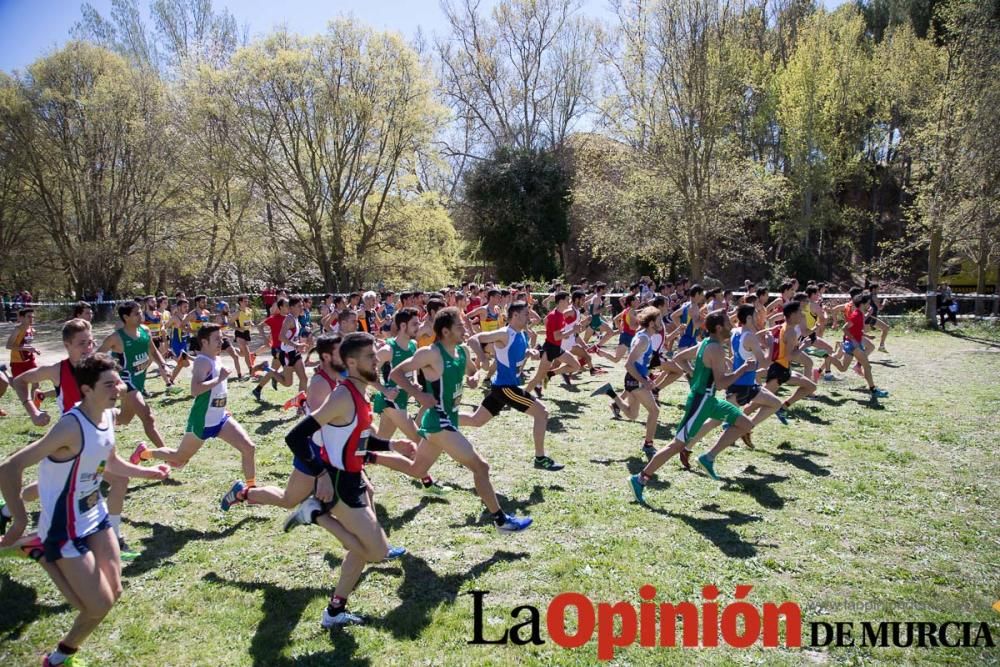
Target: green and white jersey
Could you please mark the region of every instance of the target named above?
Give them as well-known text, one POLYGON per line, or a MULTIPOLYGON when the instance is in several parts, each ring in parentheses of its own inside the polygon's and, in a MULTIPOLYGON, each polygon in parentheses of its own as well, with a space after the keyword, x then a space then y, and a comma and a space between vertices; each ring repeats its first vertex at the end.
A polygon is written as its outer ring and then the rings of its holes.
POLYGON ((122 329, 118 329, 117 333, 121 339, 124 353, 121 357, 122 365, 121 378, 130 386, 130 390, 144 391, 146 371, 150 363, 149 351, 150 337, 148 330, 140 325, 138 329, 138 335, 135 339, 131 337, 122 329))
MULTIPOLYGON (((218 435, 218 431, 228 416, 226 408, 228 391, 227 386, 227 379, 217 384, 208 392, 204 392, 196 397, 190 413, 186 431, 193 433, 202 440, 218 435)), ((217 377, 222 369, 222 363, 218 357, 212 358, 200 353, 193 363, 193 372, 202 372, 203 367, 199 370, 199 362, 212 364, 209 374, 202 381, 207 381, 217 377)))
POLYGON ((707 338, 701 342, 694 364, 691 379, 689 383, 691 392, 695 394, 702 394, 707 393, 714 394, 716 388, 715 387, 712 369, 705 364, 703 358, 705 352, 708 346, 717 343, 713 338, 707 338))

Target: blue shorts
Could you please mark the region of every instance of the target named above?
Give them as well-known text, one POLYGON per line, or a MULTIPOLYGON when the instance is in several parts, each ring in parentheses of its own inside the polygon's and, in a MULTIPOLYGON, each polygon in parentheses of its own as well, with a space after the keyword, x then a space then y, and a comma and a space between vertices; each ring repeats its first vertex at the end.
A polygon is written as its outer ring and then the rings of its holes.
MULTIPOLYGON (((293 459, 293 468, 309 476, 313 476, 314 474, 311 468, 303 461, 299 457, 295 456, 293 459)), ((314 443, 310 441, 310 446, 314 459, 321 459, 321 449, 314 443)))
POLYGON ((678 341, 678 349, 683 350, 695 346, 698 342, 696 337, 690 336, 682 335, 678 341))
POLYGON ((624 332, 620 332, 618 344, 620 346, 630 347, 632 341, 634 337, 634 334, 624 332))
POLYGON ((108 530, 112 528, 109 520, 106 515, 94 529, 85 535, 65 540, 60 540, 48 538, 43 542, 44 555, 46 562, 53 563, 62 558, 72 558, 79 557, 90 551, 86 541, 89 537, 103 530, 108 530))
POLYGON ((205 440, 218 437, 219 434, 224 425, 229 419, 231 415, 225 414, 219 423, 213 426, 204 428, 200 436, 200 439, 205 440))
POLYGON ((843 339, 842 345, 844 352, 849 355, 853 354, 856 347, 863 352, 865 351, 863 344, 863 341, 857 344, 847 339, 843 339))
POLYGON ((175 358, 180 358, 187 352, 189 339, 185 337, 178 339, 171 337, 170 344, 170 349, 175 358))

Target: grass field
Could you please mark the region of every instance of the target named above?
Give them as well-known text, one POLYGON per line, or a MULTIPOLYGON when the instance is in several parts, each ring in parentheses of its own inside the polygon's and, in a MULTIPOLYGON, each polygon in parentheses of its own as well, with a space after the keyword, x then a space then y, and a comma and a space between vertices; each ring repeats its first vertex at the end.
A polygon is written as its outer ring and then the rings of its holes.
MULTIPOLYGON (((445 499, 424 496, 410 481, 385 468, 372 468, 378 514, 393 544, 407 547, 409 556, 370 568, 350 601, 352 609, 373 619, 370 625, 332 633, 320 630, 319 620, 343 554, 340 545, 316 526, 282 534, 282 510, 259 507, 220 512, 217 499, 240 474, 237 453, 214 440, 167 484, 136 480, 127 500, 123 530, 142 556, 124 567, 124 597, 81 652, 91 665, 286 665, 587 664, 596 662, 595 642, 571 651, 547 642, 540 646, 472 646, 472 590, 487 590, 485 634, 492 639, 512 624, 510 609, 527 603, 543 610, 559 592, 577 591, 596 601, 637 601, 642 584, 656 585, 659 602, 701 601, 702 585, 718 585, 721 606, 733 600, 736 584, 752 584, 751 603, 796 601, 808 621, 987 621, 1000 642, 1000 614, 990 608, 1000 597, 1000 470, 997 429, 1000 424, 1000 343, 985 337, 895 332, 889 339, 890 355, 874 355, 876 381, 892 395, 873 406, 853 372, 822 386, 819 400, 800 403, 788 428, 770 420, 755 433, 756 452, 737 446, 718 458, 723 484, 668 463, 647 493, 648 508, 634 504, 624 478, 641 467, 642 424, 610 420, 606 399, 588 398, 598 381, 587 378, 573 392, 553 385, 546 394, 551 413, 548 451, 568 467, 557 474, 532 468, 529 421, 510 411, 469 436, 491 464, 494 482, 506 510, 534 516, 535 526, 524 534, 503 537, 487 525, 468 473, 443 457, 433 472, 440 480, 461 488, 445 499)), ((637 646, 617 652, 614 664, 997 664, 1000 649, 645 649, 637 646)), ((0 665, 33 665, 71 623, 72 613, 36 564, 26 560, 0 559, 0 665)), ((282 440, 295 418, 277 408, 292 392, 267 393, 275 405, 258 406, 249 395, 249 386, 231 382, 230 407, 258 444, 258 484, 285 484, 291 458, 282 440)), ((190 402, 186 394, 166 395, 159 380, 150 380, 160 427, 170 443, 181 436, 190 402)), ((9 393, 0 403, 12 415, 0 421, 0 454, 5 456, 39 435, 9 393)), ((678 383, 662 393, 659 444, 666 443, 680 414, 687 388, 678 383)), ((119 451, 127 453, 142 434, 137 422, 119 433, 119 451)), ((466 404, 478 402, 480 391, 466 389, 466 404)), ((621 371, 608 376, 621 385, 621 371)))

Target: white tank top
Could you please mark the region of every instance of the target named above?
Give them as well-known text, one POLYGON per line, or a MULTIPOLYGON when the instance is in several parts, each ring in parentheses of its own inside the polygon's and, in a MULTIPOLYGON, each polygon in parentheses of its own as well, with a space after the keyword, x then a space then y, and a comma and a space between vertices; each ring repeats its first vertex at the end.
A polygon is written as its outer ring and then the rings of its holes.
MULTIPOLYGON (((290 341, 297 341, 300 334, 300 326, 297 318, 293 318, 294 328, 291 333, 290 341)), ((282 337, 280 344, 280 349, 285 352, 290 352, 298 350, 295 346, 288 343, 282 337)))
POLYGON ((580 311, 574 307, 573 310, 576 316, 573 321, 567 324, 562 330, 562 332, 565 336, 560 342, 561 350, 565 352, 572 350, 576 343, 576 336, 572 333, 581 315, 580 311))
POLYGON ((114 447, 114 410, 105 411, 102 418, 103 428, 96 425, 77 407, 70 410, 63 416, 62 420, 72 420, 78 424, 81 435, 82 447, 77 456, 64 462, 46 458, 39 463, 38 472, 39 493, 41 510, 36 533, 42 541, 67 541, 93 533, 107 515, 107 509, 99 488, 107 461, 114 447))

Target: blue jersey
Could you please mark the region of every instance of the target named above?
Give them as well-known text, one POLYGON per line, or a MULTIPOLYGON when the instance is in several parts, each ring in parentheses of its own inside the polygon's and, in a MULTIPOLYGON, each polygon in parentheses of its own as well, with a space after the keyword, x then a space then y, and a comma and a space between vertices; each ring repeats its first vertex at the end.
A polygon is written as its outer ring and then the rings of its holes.
MULTIPOLYGON (((733 369, 736 369, 743 365, 747 360, 755 360, 752 350, 748 343, 748 338, 755 335, 755 333, 739 328, 732 331, 731 341, 731 345, 733 357, 733 369)), ((732 383, 736 386, 751 386, 756 383, 756 370, 748 370, 741 375, 737 380, 732 383)))
POLYGON ((643 378, 648 378, 649 374, 649 365, 652 357, 655 350, 652 341, 647 333, 643 330, 635 334, 631 342, 630 351, 636 347, 639 342, 644 340, 646 343, 646 348, 640 359, 635 362, 638 371, 643 378))
POLYGON ((508 326, 497 331, 507 331, 507 345, 501 348, 494 347, 497 368, 491 380, 492 385, 496 387, 511 386, 519 386, 521 382, 521 368, 524 363, 529 343, 525 331, 519 332, 508 326))
POLYGON ((688 348, 698 344, 693 327, 693 320, 690 315, 689 309, 693 304, 690 301, 681 308, 680 323, 685 328, 679 339, 678 343, 678 347, 682 349, 688 348))

